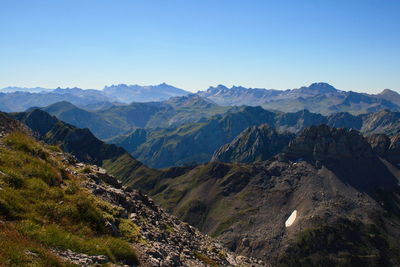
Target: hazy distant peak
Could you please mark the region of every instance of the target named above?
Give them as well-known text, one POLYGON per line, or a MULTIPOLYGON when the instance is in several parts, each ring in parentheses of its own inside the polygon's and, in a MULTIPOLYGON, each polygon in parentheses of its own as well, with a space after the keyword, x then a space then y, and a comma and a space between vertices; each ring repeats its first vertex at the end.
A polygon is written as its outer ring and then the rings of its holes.
POLYGON ((315 82, 317 83, 313 83, 307 87, 303 87, 299 88, 299 90, 304 91, 311 91, 319 93, 333 93, 338 91, 336 88, 329 84, 324 82, 315 82))
POLYGON ((32 88, 22 87, 11 86, 7 87, 0 89, 0 92, 5 93, 21 92, 38 93, 44 91, 48 91, 52 90, 52 89, 37 87, 32 88))
POLYGON ((229 88, 224 85, 220 84, 218 85, 214 87, 215 86, 210 86, 207 91, 210 90, 229 90, 229 88))
POLYGON ((172 97, 188 95, 190 92, 184 90, 165 83, 162 83, 158 85, 149 85, 145 86, 137 85, 129 85, 125 84, 113 85, 104 87, 103 91, 112 101, 116 101, 124 103, 138 102, 161 101, 166 100, 172 97))
POLYGON ((389 89, 385 89, 380 93, 378 94, 381 95, 399 95, 399 93, 393 90, 389 89))
POLYGON ((213 101, 200 96, 196 94, 187 94, 189 95, 182 96, 172 97, 164 103, 168 103, 177 106, 199 106, 210 107, 216 105, 213 101))

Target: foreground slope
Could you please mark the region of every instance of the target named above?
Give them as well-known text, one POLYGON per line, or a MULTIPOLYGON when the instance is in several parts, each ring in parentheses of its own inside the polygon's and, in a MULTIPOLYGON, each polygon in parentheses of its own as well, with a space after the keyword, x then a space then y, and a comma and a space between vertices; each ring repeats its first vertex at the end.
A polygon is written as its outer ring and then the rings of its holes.
POLYGON ((308 128, 289 144, 285 152, 268 161, 248 164, 215 162, 188 168, 171 168, 161 176, 134 181, 133 185, 146 190, 163 206, 187 222, 198 227, 204 232, 218 237, 233 250, 248 255, 260 257, 274 265, 289 266, 394 266, 400 265, 399 252, 400 222, 399 173, 398 169, 375 152, 363 136, 354 130, 337 129, 322 125, 308 128), (292 223, 285 224, 292 213, 297 215, 292 223))
POLYGON ((25 127, 0 113, 0 262, 5 266, 90 266, 94 265, 117 266, 236 266, 265 266, 262 262, 235 255, 226 249, 222 245, 190 226, 169 215, 146 196, 135 190, 121 186, 120 182, 97 166, 80 163, 73 157, 62 152, 56 146, 47 146, 33 139, 25 127))

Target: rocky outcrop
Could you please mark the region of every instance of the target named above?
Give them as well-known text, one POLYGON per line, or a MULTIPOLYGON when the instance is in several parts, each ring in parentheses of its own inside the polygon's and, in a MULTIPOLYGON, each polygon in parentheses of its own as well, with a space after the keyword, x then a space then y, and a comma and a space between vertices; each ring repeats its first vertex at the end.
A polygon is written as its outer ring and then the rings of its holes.
POLYGON ((250 127, 245 130, 240 134, 230 143, 226 144, 217 150, 212 157, 212 161, 231 162, 247 162, 264 161, 281 152, 289 143, 294 138, 294 134, 286 133, 277 133, 273 128, 266 124, 261 124, 263 125, 250 127))
POLYGON ((278 114, 276 120, 275 125, 276 129, 280 132, 286 131, 294 133, 298 133, 307 127, 314 125, 327 124, 327 118, 322 115, 317 113, 313 113, 305 109, 297 112, 289 113, 278 114))
POLYGON ((52 252, 59 257, 65 261, 79 266, 86 267, 95 266, 103 264, 110 263, 109 259, 106 256, 102 255, 92 256, 94 255, 89 255, 82 253, 77 253, 72 251, 68 249, 68 250, 53 249, 52 252))
POLYGON ((299 136, 290 143, 284 153, 287 158, 294 161, 300 161, 305 160, 313 164, 318 168, 322 168, 324 166, 333 172, 345 182, 351 185, 361 191, 370 193, 380 188, 392 189, 397 187, 398 180, 389 173, 387 168, 383 162, 379 159, 379 155, 374 152, 371 146, 367 141, 358 131, 354 130, 331 128, 325 125, 313 126, 304 130, 299 136))
POLYGON ((355 116, 347 112, 340 112, 331 115, 327 117, 327 124, 332 127, 339 128, 343 128, 360 130, 362 126, 362 118, 359 116, 355 116))
POLYGON ((331 128, 326 125, 321 125, 317 126, 313 126, 306 129, 295 139, 291 141, 288 147, 285 151, 286 156, 292 159, 306 158, 316 161, 326 161, 335 160, 340 161, 349 160, 353 161, 359 159, 372 158, 374 154, 371 148, 358 131, 354 130, 349 130, 342 128, 331 128))
POLYGON ((9 117, 7 114, 0 112, 0 132, 3 136, 6 132, 7 133, 14 131, 19 131, 28 133, 30 132, 28 127, 25 125, 9 117))
POLYGON ((388 136, 384 134, 375 134, 368 136, 366 139, 367 141, 371 146, 374 152, 394 164, 399 165, 400 163, 400 135, 395 135, 391 137, 388 136))
POLYGON ((390 139, 387 135, 383 134, 375 134, 368 136, 366 139, 367 141, 371 146, 374 152, 381 156, 384 156, 388 150, 391 144, 391 140, 390 139))
MULTIPOLYGON (((113 206, 120 216, 129 220, 133 223, 138 226, 138 230, 137 237, 139 241, 133 244, 139 254, 140 261, 143 266, 207 266, 211 265, 222 266, 266 266, 262 261, 237 255, 227 249, 220 243, 206 235, 190 225, 167 213, 151 199, 146 195, 137 190, 131 188, 123 187, 114 177, 107 174, 104 169, 99 168, 96 166, 89 166, 90 172, 83 181, 83 186, 89 189, 92 194, 104 200, 113 206)), ((109 222, 109 228, 118 236, 118 227, 109 222)), ((81 174, 80 169, 88 168, 88 165, 77 163, 74 165, 81 174)))

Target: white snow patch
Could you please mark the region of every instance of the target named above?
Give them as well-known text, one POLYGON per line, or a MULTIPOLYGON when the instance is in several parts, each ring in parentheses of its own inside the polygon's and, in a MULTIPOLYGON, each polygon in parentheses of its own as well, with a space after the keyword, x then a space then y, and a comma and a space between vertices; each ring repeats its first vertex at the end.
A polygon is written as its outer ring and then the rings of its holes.
POLYGON ((287 220, 286 219, 285 225, 286 227, 290 227, 294 222, 296 220, 297 214, 297 210, 294 210, 287 220))

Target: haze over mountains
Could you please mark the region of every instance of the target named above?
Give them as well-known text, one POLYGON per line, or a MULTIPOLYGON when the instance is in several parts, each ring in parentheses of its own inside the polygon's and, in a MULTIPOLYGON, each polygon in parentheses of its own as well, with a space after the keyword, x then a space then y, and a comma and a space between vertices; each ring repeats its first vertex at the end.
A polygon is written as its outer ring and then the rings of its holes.
MULTIPOLYGON (((327 115, 338 112, 349 112, 355 114, 377 111, 383 109, 400 110, 400 95, 394 91, 386 89, 379 94, 370 94, 339 90, 328 84, 320 82, 294 89, 283 90, 248 88, 237 86, 230 88, 220 85, 216 87, 211 87, 204 91, 200 91, 195 94, 222 106, 245 105, 256 106, 260 105, 264 108, 286 112, 292 112, 304 109, 327 115)), ((164 101, 172 97, 190 95, 190 92, 163 83, 153 86, 128 85, 123 84, 107 86, 102 90, 85 90, 78 88, 54 89, 9 87, 0 89, 0 109, 6 111, 23 111, 31 107, 43 107, 61 101, 67 101, 82 108, 93 110, 110 106, 114 104, 127 104, 134 102, 164 101)))
POLYGON ((90 129, 96 137, 123 147, 136 158, 149 166, 159 168, 209 162, 215 151, 232 140, 247 128, 265 123, 273 127, 279 133, 287 132, 296 134, 306 127, 323 123, 331 126, 357 129, 366 134, 379 133, 394 134, 398 132, 398 125, 400 95, 393 91, 385 90, 380 94, 372 95, 341 91, 326 83, 315 83, 309 86, 285 91, 234 87, 229 89, 221 85, 196 94, 192 94, 165 84, 143 87, 122 85, 107 87, 102 91, 73 88, 67 89, 57 89, 43 93, 8 93, 0 94, 0 98, 25 98, 25 101, 12 100, 5 103, 14 110, 21 105, 41 104, 42 100, 53 101, 64 98, 68 100, 42 107, 43 110, 66 122, 78 127, 90 129), (127 103, 135 99, 163 99, 167 99, 162 101, 138 102, 127 103), (109 98, 120 102, 111 102, 109 98), (168 96, 181 94, 185 96, 168 96), (228 106, 247 104, 244 106, 228 106))
POLYGON ((250 105, 254 106, 259 105, 269 109, 277 110, 285 112, 292 112, 304 109, 323 114, 329 114, 337 112, 348 112, 356 114, 376 111, 385 108, 399 110, 400 98, 396 92, 389 90, 384 90, 382 93, 375 95, 339 90, 326 83, 314 83, 297 89, 280 90, 237 87, 228 88, 222 85, 215 87, 211 87, 206 91, 197 93, 200 95, 214 101, 219 104, 224 105, 250 105))
POLYGON ((99 90, 75 88, 58 88, 54 89, 7 87, 0 90, 0 110, 7 111, 23 111, 31 107, 43 107, 61 101, 67 101, 73 104, 90 109, 96 109, 109 106, 113 103, 115 104, 122 103, 126 104, 134 101, 139 102, 158 101, 165 100, 174 96, 181 96, 189 94, 189 92, 163 83, 155 86, 146 86, 119 84, 119 85, 106 86, 103 90, 99 90))

